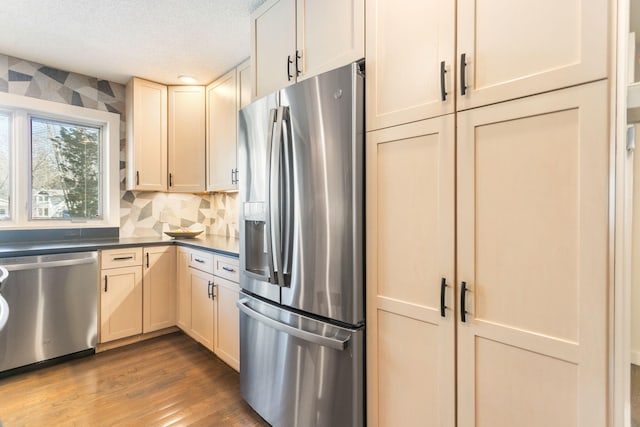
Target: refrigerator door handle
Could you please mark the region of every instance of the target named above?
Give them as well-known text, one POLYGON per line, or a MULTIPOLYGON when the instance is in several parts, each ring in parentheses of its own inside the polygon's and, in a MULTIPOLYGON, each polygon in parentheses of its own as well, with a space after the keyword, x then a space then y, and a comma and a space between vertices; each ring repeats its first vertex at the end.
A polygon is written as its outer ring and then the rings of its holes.
POLYGON ((267 217, 265 222, 266 232, 266 242, 268 274, 267 280, 271 283, 278 283, 274 273, 273 250, 273 237, 271 225, 271 192, 270 188, 272 175, 273 139, 273 126, 276 121, 276 109, 272 108, 270 111, 269 124, 267 140, 267 152, 266 167, 268 180, 267 184, 266 201, 267 217))
POLYGON ((284 178, 284 194, 283 231, 284 237, 283 246, 283 267, 285 275, 291 274, 292 262, 293 240, 293 211, 294 207, 293 188, 293 138, 291 120, 289 107, 283 107, 283 118, 284 170, 282 175, 284 178))
POLYGON ((275 329, 309 342, 341 351, 346 349, 350 340, 350 336, 343 340, 334 338, 327 337, 320 335, 282 323, 276 320, 262 314, 250 308, 246 303, 248 299, 239 299, 236 304, 240 311, 258 321, 275 329))
POLYGON ((269 201, 268 220, 271 231, 271 250, 274 256, 269 258, 271 263, 275 258, 275 279, 274 283, 280 286, 285 286, 282 258, 281 208, 280 186, 281 178, 281 158, 283 131, 283 125, 284 107, 278 107, 276 114, 276 134, 271 145, 270 156, 269 182, 268 195, 269 201))

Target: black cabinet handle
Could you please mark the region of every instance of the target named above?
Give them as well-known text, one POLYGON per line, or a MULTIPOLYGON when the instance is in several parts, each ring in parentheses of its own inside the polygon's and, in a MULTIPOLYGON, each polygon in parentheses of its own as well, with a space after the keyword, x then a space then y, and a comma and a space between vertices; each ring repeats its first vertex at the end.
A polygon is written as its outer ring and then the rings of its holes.
POLYGON ((199 263, 204 263, 205 261, 201 259, 197 258, 194 258, 194 262, 195 261, 199 263))
POLYGON ((461 316, 461 320, 464 324, 466 321, 466 299, 467 285, 465 281, 461 282, 461 290, 460 303, 461 305, 460 310, 461 316))
POLYGON ((212 285, 211 281, 208 281, 208 288, 207 292, 208 294, 208 298, 211 298, 212 293, 211 290, 211 285, 212 285))
POLYGON ((133 259, 133 256, 128 256, 124 257, 115 257, 114 256, 113 261, 120 261, 129 260, 133 259))
POLYGON ((461 53, 460 68, 460 87, 461 95, 466 95, 467 86, 466 83, 466 55, 464 52, 462 55, 461 53))
POLYGON ((214 283, 212 283, 211 292, 211 296, 212 300, 215 300, 215 290, 216 284, 214 283))
POLYGON ((440 81, 441 95, 441 99, 442 101, 446 101, 447 92, 446 91, 445 75, 446 73, 445 61, 441 61, 440 66, 440 81))
POLYGON ((299 61, 301 58, 300 52, 297 49, 296 51, 295 65, 296 67, 296 76, 300 76, 301 72, 301 70, 299 66, 299 61))
POLYGON ((229 272, 235 272, 235 269, 234 269, 230 267, 223 266, 222 269, 229 272))
POLYGON ((173 184, 172 179, 172 175, 170 172, 169 177, 169 187, 172 187, 173 184))
POLYGON ((149 254, 147 251, 146 256, 146 266, 148 269, 150 264, 149 261, 149 254))
POLYGON ((293 77, 293 76, 290 71, 290 66, 293 62, 291 59, 291 55, 288 55, 287 58, 287 77, 288 81, 291 81, 293 77))
POLYGON ((442 318, 446 317, 445 309, 446 309, 445 301, 446 283, 446 278, 443 277, 441 280, 441 284, 440 305, 440 313, 442 318))
POLYGON ((136 185, 139 185, 139 171, 136 171, 136 185))
POLYGON ((109 276, 105 275, 105 283, 104 292, 107 292, 108 288, 108 277, 109 276))

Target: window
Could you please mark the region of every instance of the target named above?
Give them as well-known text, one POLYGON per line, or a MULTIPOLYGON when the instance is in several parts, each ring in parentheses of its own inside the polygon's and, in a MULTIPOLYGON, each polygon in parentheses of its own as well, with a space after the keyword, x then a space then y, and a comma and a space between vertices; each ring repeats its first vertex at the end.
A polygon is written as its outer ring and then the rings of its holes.
POLYGON ((32 219, 93 219, 102 217, 101 204, 101 163, 100 159, 101 145, 101 129, 95 127, 31 117, 31 185, 32 219))
POLYGON ((10 167, 10 153, 9 149, 10 145, 10 114, 0 112, 0 220, 8 220, 10 189, 10 178, 11 174, 10 167))
POLYGON ((0 93, 0 228, 45 228, 68 227, 70 221, 75 223, 73 227, 119 227, 120 208, 119 191, 119 132, 120 116, 117 114, 4 93, 0 93))

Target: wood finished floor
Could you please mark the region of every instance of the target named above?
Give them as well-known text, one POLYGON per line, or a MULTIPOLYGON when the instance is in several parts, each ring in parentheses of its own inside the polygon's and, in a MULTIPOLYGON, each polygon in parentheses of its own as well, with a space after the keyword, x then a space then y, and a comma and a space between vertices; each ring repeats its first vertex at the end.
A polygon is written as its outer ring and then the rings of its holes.
POLYGON ((34 371, 0 379, 0 422, 3 427, 27 426, 268 426, 241 398, 239 390, 239 374, 182 333, 175 333, 136 344, 34 371))

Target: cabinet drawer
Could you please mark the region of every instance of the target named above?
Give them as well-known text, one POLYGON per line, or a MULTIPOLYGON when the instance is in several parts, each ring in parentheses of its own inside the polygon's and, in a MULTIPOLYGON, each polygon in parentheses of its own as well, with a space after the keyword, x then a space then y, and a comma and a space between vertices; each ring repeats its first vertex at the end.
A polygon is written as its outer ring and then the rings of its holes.
POLYGON ((214 267, 213 274, 220 277, 230 280, 237 283, 239 282, 239 259, 227 257, 216 255, 213 256, 214 263, 214 267))
POLYGON ((101 250, 101 268, 105 269, 134 266, 141 266, 143 257, 141 246, 136 248, 130 248, 107 250, 101 250))
POLYGON ((193 251, 189 253, 189 266, 208 273, 212 273, 214 263, 213 258, 213 254, 202 252, 193 251))

